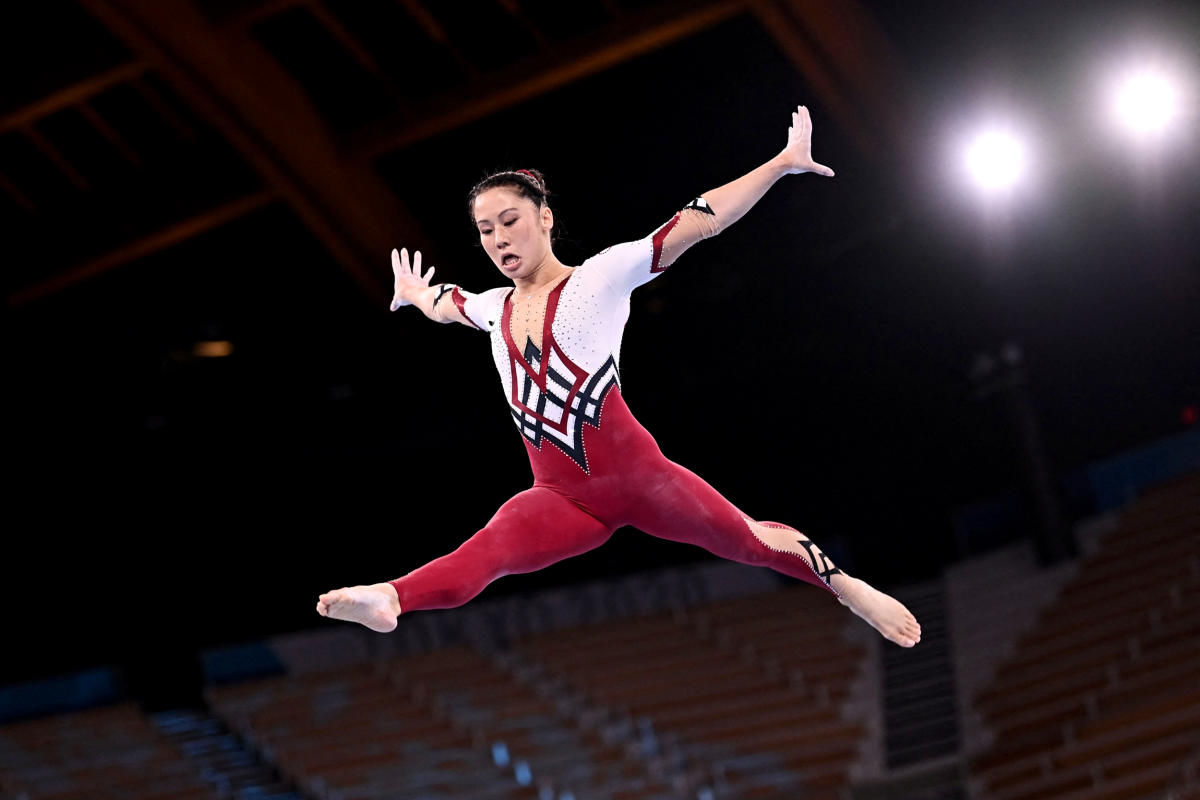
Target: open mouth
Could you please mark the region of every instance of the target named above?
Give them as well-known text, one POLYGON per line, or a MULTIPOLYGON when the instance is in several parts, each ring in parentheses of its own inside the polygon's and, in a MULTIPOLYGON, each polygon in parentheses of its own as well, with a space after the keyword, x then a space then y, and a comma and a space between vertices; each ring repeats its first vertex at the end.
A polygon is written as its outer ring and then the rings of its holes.
POLYGON ((514 254, 506 254, 502 260, 502 266, 507 269, 513 269, 519 266, 521 261, 521 256, 514 254))

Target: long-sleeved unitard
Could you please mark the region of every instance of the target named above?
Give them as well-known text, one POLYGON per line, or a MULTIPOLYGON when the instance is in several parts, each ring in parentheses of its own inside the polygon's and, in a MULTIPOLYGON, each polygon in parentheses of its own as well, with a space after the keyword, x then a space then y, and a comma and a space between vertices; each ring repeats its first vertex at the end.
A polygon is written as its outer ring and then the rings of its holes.
POLYGON ((534 473, 534 485, 505 502, 487 524, 454 551, 390 582, 397 592, 402 612, 462 606, 492 581, 507 574, 531 572, 603 544, 618 527, 628 524, 657 537, 698 545, 725 559, 768 567, 836 593, 829 581, 841 571, 808 539, 788 525, 753 520, 695 474, 665 457, 648 431, 634 419, 621 394, 618 354, 633 290, 665 270, 688 246, 717 232, 722 219, 699 197, 648 237, 610 247, 576 267, 547 294, 540 341, 516 342, 513 335, 511 287, 471 294, 454 287, 451 297, 466 320, 490 335, 493 356, 514 423, 523 438, 534 473))

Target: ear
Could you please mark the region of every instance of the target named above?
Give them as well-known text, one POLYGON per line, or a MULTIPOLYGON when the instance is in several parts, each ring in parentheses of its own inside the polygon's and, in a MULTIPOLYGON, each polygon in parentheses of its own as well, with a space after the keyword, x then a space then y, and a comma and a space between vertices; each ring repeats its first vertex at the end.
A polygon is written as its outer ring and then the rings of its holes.
POLYGON ((545 231, 548 231, 552 229, 554 220, 553 217, 553 213, 549 206, 544 206, 541 213, 541 218, 542 226, 545 231))

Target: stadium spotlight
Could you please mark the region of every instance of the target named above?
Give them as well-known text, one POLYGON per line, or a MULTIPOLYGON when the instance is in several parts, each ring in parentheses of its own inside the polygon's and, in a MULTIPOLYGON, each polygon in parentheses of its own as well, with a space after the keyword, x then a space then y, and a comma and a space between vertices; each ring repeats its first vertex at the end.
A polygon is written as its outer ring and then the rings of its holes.
POLYGON ((1142 139, 1156 138, 1166 133, 1180 114, 1181 106, 1180 88, 1175 80, 1162 69, 1150 66, 1141 66, 1128 70, 1112 82, 1110 107, 1115 121, 1130 133, 1142 139))
POLYGON ((962 162, 968 176, 977 187, 987 195, 1003 194, 1017 187, 1024 179, 1029 167, 1028 149, 1023 138, 1009 127, 995 126, 979 130, 967 140, 962 152, 962 162))

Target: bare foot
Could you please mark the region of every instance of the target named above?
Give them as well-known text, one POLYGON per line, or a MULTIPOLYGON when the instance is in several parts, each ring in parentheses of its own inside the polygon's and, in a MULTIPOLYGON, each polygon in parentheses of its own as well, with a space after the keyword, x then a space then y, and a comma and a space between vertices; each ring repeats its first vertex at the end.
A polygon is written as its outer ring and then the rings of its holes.
POLYGON ((356 586, 337 589, 320 595, 316 609, 322 616, 359 623, 374 631, 386 633, 397 628, 397 618, 401 610, 395 589, 389 584, 382 583, 368 586, 356 586))
POLYGON ((903 604, 886 594, 875 589, 864 581, 843 574, 834 576, 835 587, 841 595, 839 601, 867 622, 887 639, 905 647, 912 647, 921 640, 921 627, 914 617, 903 604))

